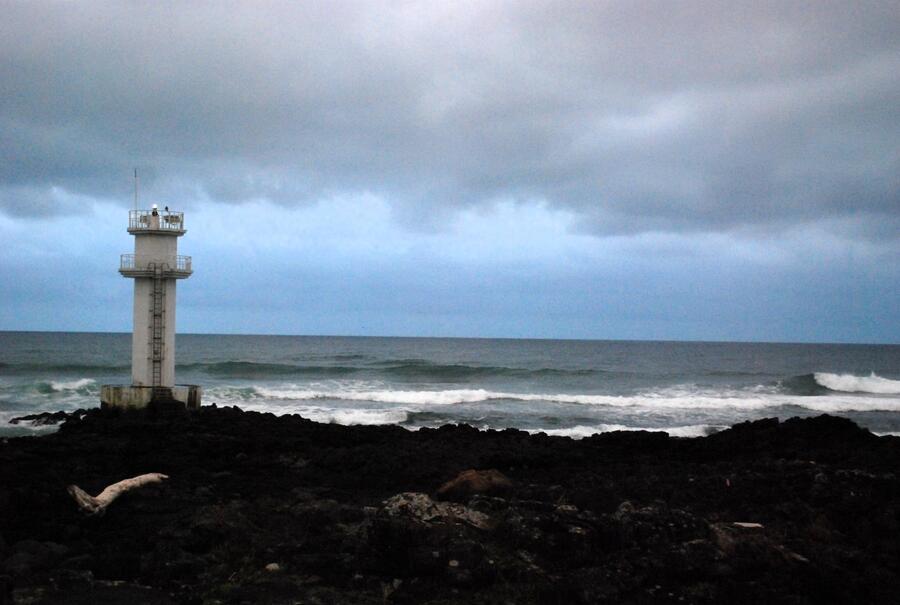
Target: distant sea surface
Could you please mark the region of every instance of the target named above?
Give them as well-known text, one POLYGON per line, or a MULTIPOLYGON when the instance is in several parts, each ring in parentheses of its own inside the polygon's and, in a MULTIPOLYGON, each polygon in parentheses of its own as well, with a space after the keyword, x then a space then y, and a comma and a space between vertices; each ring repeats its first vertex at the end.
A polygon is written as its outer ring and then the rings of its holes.
MULTIPOLYGON (((463 422, 481 428, 513 428, 577 437, 613 430, 663 430, 677 436, 700 436, 748 419, 835 414, 849 418, 879 434, 900 434, 900 345, 855 345, 407 338, 204 335, 177 336, 177 382, 202 385, 204 402, 278 414, 295 413, 316 421, 346 424, 396 424, 411 429, 463 422)), ((0 435, 25 434, 51 430, 10 426, 7 420, 26 413, 97 407, 101 383, 129 384, 131 334, 0 332, 0 435)))

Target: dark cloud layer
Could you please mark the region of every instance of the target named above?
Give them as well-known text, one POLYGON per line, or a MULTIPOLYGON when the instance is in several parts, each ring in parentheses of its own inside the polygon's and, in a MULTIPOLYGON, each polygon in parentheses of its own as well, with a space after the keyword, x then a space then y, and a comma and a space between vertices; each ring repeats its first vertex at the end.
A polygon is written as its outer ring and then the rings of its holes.
POLYGON ((60 208, 59 193, 128 200, 130 166, 140 166, 146 186, 177 204, 204 197, 223 202, 267 199, 291 205, 346 192, 370 192, 387 198, 410 224, 425 225, 445 210, 503 200, 540 201, 576 212, 586 230, 599 233, 787 227, 818 221, 849 221, 858 237, 896 238, 900 199, 900 6, 895 2, 756 2, 265 3, 3 3, 0 7, 0 203, 8 213, 42 215, 60 208))

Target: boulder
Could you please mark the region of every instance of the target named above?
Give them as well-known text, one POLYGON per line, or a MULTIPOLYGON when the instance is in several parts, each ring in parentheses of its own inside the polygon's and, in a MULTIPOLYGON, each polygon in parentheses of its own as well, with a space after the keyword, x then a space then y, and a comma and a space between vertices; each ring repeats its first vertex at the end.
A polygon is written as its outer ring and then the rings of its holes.
POLYGON ((443 502, 436 502, 424 493, 406 492, 397 495, 385 501, 382 512, 390 517, 405 517, 424 524, 439 523, 464 523, 480 529, 491 529, 493 525, 489 516, 457 503, 443 502))
POLYGON ((444 500, 463 501, 476 494, 501 495, 508 493, 513 487, 512 481, 496 469, 480 470, 471 469, 462 472, 453 479, 442 485, 436 492, 438 499, 444 500))

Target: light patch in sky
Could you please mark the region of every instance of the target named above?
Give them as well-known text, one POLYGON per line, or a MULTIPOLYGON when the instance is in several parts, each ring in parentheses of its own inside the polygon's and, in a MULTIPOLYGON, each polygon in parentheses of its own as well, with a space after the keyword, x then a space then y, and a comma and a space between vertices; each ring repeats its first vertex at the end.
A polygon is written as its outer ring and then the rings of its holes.
MULTIPOLYGON (((503 202, 460 212, 438 232, 408 231, 392 220, 392 206, 376 195, 331 198, 297 208, 259 201, 236 206, 195 202, 186 212, 187 235, 180 240, 180 252, 194 257, 195 276, 179 285, 178 329, 182 332, 609 338, 786 340, 821 340, 816 334, 833 334, 829 340, 853 340, 890 341, 897 332, 888 330, 891 296, 896 295, 897 265, 888 263, 893 251, 833 237, 827 229, 801 231, 772 243, 738 236, 653 233, 601 238, 573 230, 574 215, 539 204, 503 202), (845 298, 848 287, 857 295, 845 298)), ((132 251, 133 239, 125 230, 127 211, 119 205, 100 203, 42 220, 0 217, 0 235, 16 253, 0 260, 4 274, 10 276, 0 319, 1 329, 76 329, 129 331, 131 318, 131 282, 117 275, 118 255, 132 251)))

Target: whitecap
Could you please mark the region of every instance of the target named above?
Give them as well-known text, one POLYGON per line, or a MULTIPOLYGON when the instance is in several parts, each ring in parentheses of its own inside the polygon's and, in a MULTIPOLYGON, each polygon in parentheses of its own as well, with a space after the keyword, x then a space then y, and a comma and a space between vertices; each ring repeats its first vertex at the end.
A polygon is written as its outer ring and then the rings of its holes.
POLYGON ((76 391, 84 389, 93 385, 97 382, 93 379, 89 378, 83 378, 78 380, 68 381, 50 381, 49 384, 53 391, 59 392, 64 391, 76 391))
POLYGON ((856 393, 887 394, 900 394, 900 380, 893 380, 877 376, 874 372, 867 376, 859 376, 848 374, 837 374, 818 372, 813 374, 817 383, 833 391, 856 393))
POLYGON ((265 398, 288 400, 304 400, 331 399, 414 405, 445 405, 486 401, 490 399, 501 398, 503 394, 489 392, 483 389, 465 389, 434 391, 378 390, 340 390, 326 391, 310 389, 274 388, 256 387, 256 393, 265 398))
POLYGON ((542 402, 648 410, 659 409, 686 410, 722 410, 751 411, 786 406, 794 406, 821 412, 900 410, 900 400, 881 397, 862 397, 855 395, 796 396, 747 390, 743 391, 729 390, 717 391, 675 387, 632 395, 614 395, 547 393, 523 393, 492 391, 481 389, 421 390, 367 390, 361 387, 353 389, 317 389, 289 387, 274 388, 257 386, 254 391, 260 398, 285 402, 298 401, 337 400, 413 406, 417 408, 495 401, 542 402))

